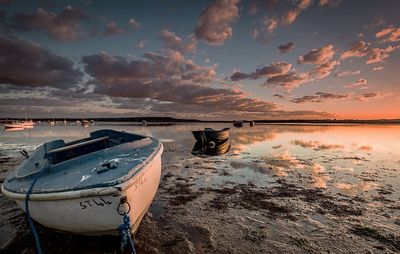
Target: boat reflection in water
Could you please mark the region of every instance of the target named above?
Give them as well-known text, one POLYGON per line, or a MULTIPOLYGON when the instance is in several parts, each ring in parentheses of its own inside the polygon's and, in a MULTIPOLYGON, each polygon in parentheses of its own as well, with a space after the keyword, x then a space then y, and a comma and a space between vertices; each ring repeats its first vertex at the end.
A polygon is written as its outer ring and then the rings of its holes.
POLYGON ((25 129, 22 127, 15 127, 11 128, 4 128, 4 131, 10 132, 17 131, 22 131, 25 129))
POLYGON ((213 156, 222 155, 228 152, 230 148, 230 144, 229 139, 225 139, 227 140, 219 141, 211 141, 206 144, 200 141, 197 141, 194 145, 193 149, 192 150, 192 154, 198 156, 213 156))

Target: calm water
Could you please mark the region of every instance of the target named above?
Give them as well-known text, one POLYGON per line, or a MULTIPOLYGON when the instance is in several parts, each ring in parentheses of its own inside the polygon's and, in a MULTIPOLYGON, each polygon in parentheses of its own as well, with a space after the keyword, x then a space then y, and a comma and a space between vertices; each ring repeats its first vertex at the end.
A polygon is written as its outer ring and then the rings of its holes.
MULTIPOLYGON (((400 173, 400 126, 396 125, 301 125, 258 125, 254 127, 231 128, 230 151, 225 155, 229 164, 231 177, 236 181, 243 182, 253 181, 260 185, 268 184, 277 177, 292 179, 298 174, 309 176, 308 181, 304 182, 305 186, 313 188, 324 188, 333 192, 339 192, 346 195, 375 194, 377 189, 391 187, 393 198, 399 197, 400 173)), ((119 123, 107 124, 98 123, 88 128, 74 125, 60 126, 36 126, 32 129, 12 132, 4 131, 0 132, 1 157, 11 157, 20 156, 19 151, 23 149, 31 152, 39 145, 50 140, 59 139, 70 141, 88 136, 91 131, 108 128, 136 133, 155 137, 161 140, 167 149, 175 149, 181 153, 190 153, 195 143, 190 131, 210 127, 217 129, 231 126, 227 124, 200 124, 145 127, 119 123)), ((210 179, 203 179, 204 182, 221 183, 226 179, 220 176, 210 179)), ((169 161, 179 160, 180 155, 175 157, 173 152, 167 155, 169 161)), ((202 160, 194 155, 192 160, 202 160)))
MULTIPOLYGON (((400 125, 258 125, 251 127, 236 128, 227 124, 181 124, 169 126, 143 126, 115 123, 98 123, 88 128, 74 125, 60 126, 36 126, 32 129, 13 132, 0 131, 0 161, 6 161, 10 157, 20 157, 19 151, 24 149, 30 152, 44 142, 56 139, 73 140, 85 137, 95 130, 108 128, 152 136, 161 140, 164 144, 163 165, 163 179, 150 211, 152 218, 141 224, 143 234, 137 234, 139 239, 144 238, 143 244, 148 242, 167 252, 171 242, 182 242, 182 233, 200 254, 204 250, 201 244, 206 244, 212 250, 245 252, 251 250, 258 252, 268 249, 273 252, 300 253, 368 253, 396 253, 400 248, 400 144, 400 125), (231 127, 230 150, 226 154, 213 157, 199 157, 191 153, 195 142, 190 131, 201 129, 205 127, 221 128, 231 127), (224 193, 215 190, 226 188, 224 193), (166 240, 165 235, 175 240, 166 240)), ((6 236, 20 219, 15 222, 9 216, 0 223, 0 234, 6 236)), ((4 207, 16 214, 14 206, 7 202, 4 207)), ((0 243, 6 241, 8 237, 0 237, 0 243)), ((97 246, 97 242, 93 240, 93 246, 97 246)), ((65 238, 55 239, 62 242, 65 238)))

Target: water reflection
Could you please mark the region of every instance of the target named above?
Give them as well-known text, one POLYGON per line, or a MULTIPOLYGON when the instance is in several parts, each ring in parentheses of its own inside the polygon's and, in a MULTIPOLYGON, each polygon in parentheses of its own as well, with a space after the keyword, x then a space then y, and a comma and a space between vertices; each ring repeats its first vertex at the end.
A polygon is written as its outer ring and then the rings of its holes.
POLYGON ((209 143, 205 144, 201 141, 197 141, 194 145, 192 152, 193 155, 202 156, 206 155, 209 156, 213 156, 222 155, 228 152, 230 148, 230 144, 229 139, 227 139, 223 141, 210 141, 209 143))
POLYGON ((374 182, 371 182, 359 181, 356 183, 345 183, 341 182, 336 184, 335 187, 337 188, 343 193, 350 196, 354 196, 364 192, 366 192, 372 189, 374 189, 378 187, 378 184, 374 182))
MULTIPOLYGON (((230 181, 250 181, 267 182, 282 177, 289 181, 311 188, 324 188, 328 191, 341 192, 347 195, 354 195, 368 191, 373 194, 377 185, 382 186, 390 184, 397 187, 394 193, 400 193, 398 181, 400 177, 400 172, 398 168, 400 155, 400 126, 370 125, 335 126, 319 125, 315 126, 303 125, 263 125, 259 124, 254 127, 231 128, 230 133, 229 144, 218 144, 214 147, 203 147, 198 144, 193 145, 194 140, 191 131, 208 127, 219 129, 228 128, 232 124, 179 124, 168 126, 157 126, 123 125, 98 122, 95 126, 91 125, 88 129, 77 125, 58 126, 37 126, 33 129, 14 132, 0 132, 0 145, 3 152, 10 156, 19 156, 19 151, 24 149, 29 152, 39 145, 50 140, 61 139, 68 141, 88 136, 90 132, 100 129, 113 129, 141 134, 156 137, 164 143, 165 149, 164 158, 170 163, 165 167, 175 167, 177 172, 185 172, 185 165, 192 163, 209 167, 211 172, 220 169, 226 170, 231 176, 225 176, 230 181), (226 153, 226 156, 205 158, 191 156, 191 153, 198 155, 206 155, 226 153), (369 177, 368 181, 362 180, 365 175, 369 177)), ((219 179, 210 173, 209 178, 210 183, 219 179)), ((195 177, 200 177, 193 171, 186 170, 195 177)))
POLYGON ((344 148, 344 146, 339 144, 328 144, 322 143, 318 141, 309 141, 299 140, 298 140, 291 141, 291 144, 298 145, 304 148, 311 148, 315 150, 323 150, 336 149, 340 149, 344 148))

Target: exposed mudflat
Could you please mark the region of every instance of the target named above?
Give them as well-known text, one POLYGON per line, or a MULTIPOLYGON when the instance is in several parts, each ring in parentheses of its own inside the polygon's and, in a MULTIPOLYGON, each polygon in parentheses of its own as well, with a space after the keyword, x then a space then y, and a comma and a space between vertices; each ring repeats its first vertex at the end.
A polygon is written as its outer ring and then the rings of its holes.
MULTIPOLYGON (((258 136, 248 134, 246 143, 251 149, 244 147, 239 135, 232 137, 232 148, 227 154, 213 157, 198 157, 191 154, 191 147, 178 142, 164 142, 163 169, 159 190, 135 237, 138 253, 400 253, 400 199, 399 156, 390 152, 386 160, 371 156, 372 150, 334 152, 328 149, 340 149, 339 145, 330 147, 325 144, 298 142, 289 139, 291 145, 309 151, 296 154, 286 151, 287 141, 269 144, 268 151, 252 150, 251 144, 274 140, 273 134, 264 131, 258 136)), ((38 225, 44 253, 120 253, 118 237, 87 237, 56 232, 38 225)), ((0 194, 0 235, 1 253, 34 253, 33 239, 23 213, 13 202, 0 194)), ((22 158, 2 154, 0 160, 0 182, 4 180, 5 174, 21 162, 22 158)))

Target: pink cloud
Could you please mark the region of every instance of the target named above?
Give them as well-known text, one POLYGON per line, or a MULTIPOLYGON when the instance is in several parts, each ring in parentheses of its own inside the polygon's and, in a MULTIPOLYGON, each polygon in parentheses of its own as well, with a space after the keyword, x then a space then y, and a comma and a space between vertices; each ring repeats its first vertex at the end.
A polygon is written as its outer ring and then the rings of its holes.
POLYGON ((400 28, 388 27, 379 31, 375 34, 376 38, 381 39, 381 42, 396 42, 400 41, 400 28))
POLYGON ((371 70, 375 71, 379 71, 384 70, 384 67, 383 66, 379 66, 377 67, 373 67, 373 69, 371 70))
POLYGON ((295 8, 291 9, 284 14, 281 18, 281 24, 284 25, 289 25, 293 23, 301 12, 305 10, 312 4, 312 0, 300 0, 295 8))
POLYGON ((390 53, 400 48, 400 45, 396 45, 398 46, 389 46, 385 48, 374 48, 370 50, 369 55, 366 62, 367 64, 380 63, 387 59, 390 55, 389 53, 390 53))
POLYGON ((299 57, 298 62, 299 64, 306 63, 317 64, 321 64, 325 63, 330 60, 331 60, 335 53, 334 49, 332 44, 328 44, 323 47, 316 49, 311 50, 311 51, 304 55, 299 57))
POLYGON ((335 76, 340 77, 345 77, 349 76, 356 75, 360 74, 362 72, 359 70, 355 71, 345 71, 338 73, 335 74, 335 76))
POLYGON ((195 34, 197 38, 204 40, 210 44, 217 45, 223 44, 225 40, 231 37, 233 33, 231 25, 239 16, 238 0, 216 0, 214 3, 206 7, 202 12, 200 16, 198 25, 195 30, 195 34))
POLYGON ((355 57, 360 58, 366 56, 368 53, 368 44, 365 42, 361 40, 360 40, 352 43, 350 49, 342 53, 340 57, 340 60, 344 60, 348 58, 355 57))
POLYGON ((297 1, 297 6, 292 9, 291 9, 284 14, 281 18, 280 23, 281 21, 281 24, 286 26, 291 24, 295 21, 297 17, 301 12, 305 10, 312 4, 312 0, 301 0, 297 1))
POLYGON ((195 52, 197 48, 197 41, 193 38, 189 38, 189 39, 185 41, 174 33, 170 31, 166 30, 162 30, 160 34, 160 39, 164 42, 164 46, 165 48, 174 50, 184 54, 184 53, 195 52))
POLYGON ((355 82, 345 85, 346 88, 353 88, 357 87, 364 86, 367 84, 367 80, 365 79, 360 79, 355 82))
POLYGON ((277 27, 278 23, 277 19, 274 17, 264 17, 258 25, 257 27, 253 28, 250 34, 251 36, 259 42, 263 44, 266 44, 273 37, 273 33, 277 27))

